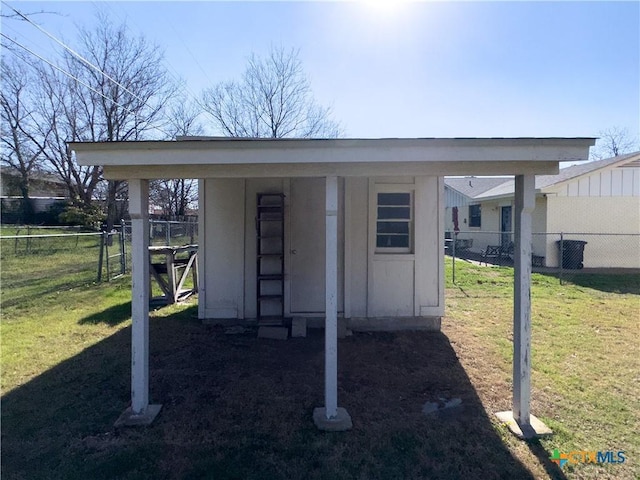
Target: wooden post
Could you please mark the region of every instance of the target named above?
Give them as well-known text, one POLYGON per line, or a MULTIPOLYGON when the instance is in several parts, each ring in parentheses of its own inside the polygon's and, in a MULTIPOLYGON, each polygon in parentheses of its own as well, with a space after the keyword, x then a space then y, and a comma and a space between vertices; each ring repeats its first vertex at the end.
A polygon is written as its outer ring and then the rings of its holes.
POLYGON ((132 350, 131 359, 131 406, 120 417, 115 423, 115 427, 126 426, 150 425, 161 409, 161 405, 149 405, 149 307, 148 292, 150 282, 149 277, 149 216, 148 212, 149 190, 149 184, 148 180, 135 179, 128 182, 129 192, 129 209, 132 226, 132 309, 131 346, 132 350))
POLYGON ((532 215, 535 205, 535 175, 517 175, 515 179, 515 236, 514 259, 514 329, 513 342, 514 348, 513 371, 513 417, 523 430, 530 425, 531 359, 531 287, 532 215))
POLYGON ((148 299, 149 267, 149 248, 148 186, 148 180, 131 180, 129 184, 129 209, 132 221, 132 374, 131 382, 132 408, 133 415, 139 415, 146 411, 149 404, 149 378, 148 365, 149 343, 149 306, 148 299))
POLYGON ((515 181, 514 284, 513 333, 513 388, 512 411, 496 412, 497 417, 506 424, 515 435, 523 439, 552 434, 551 430, 531 413, 530 403, 531 395, 531 301, 532 239, 532 215, 535 205, 535 175, 516 175, 515 181))
POLYGON ((325 328, 325 396, 326 418, 334 418, 337 414, 337 196, 337 177, 326 177, 326 240, 325 291, 326 295, 325 308, 326 321, 325 328))
POLYGON ((313 414, 314 422, 319 429, 331 431, 344 431, 352 428, 351 418, 346 410, 338 407, 337 396, 337 287, 338 261, 338 237, 337 232, 338 198, 338 189, 337 176, 326 177, 325 222, 325 236, 326 240, 325 247, 325 406, 321 408, 315 408, 313 414))

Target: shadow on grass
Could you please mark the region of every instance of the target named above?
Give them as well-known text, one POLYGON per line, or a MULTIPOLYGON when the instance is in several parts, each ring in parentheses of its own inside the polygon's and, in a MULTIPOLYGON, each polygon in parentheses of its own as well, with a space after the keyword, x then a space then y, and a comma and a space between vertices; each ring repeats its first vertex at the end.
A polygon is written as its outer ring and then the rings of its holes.
MULTIPOLYGON (((353 418, 354 430, 341 433, 319 433, 311 419, 313 408, 323 404, 323 332, 311 330, 308 337, 283 341, 256 339, 255 331, 233 336, 193 319, 194 308, 151 321, 150 392, 151 402, 164 404, 160 415, 149 428, 115 430, 112 424, 129 403, 130 328, 126 328, 4 395, 2 399, 2 479, 31 478, 275 478, 452 478, 534 478, 527 468, 512 455, 493 426, 445 334, 428 332, 358 333, 339 342, 339 404, 347 408, 353 418), (421 411, 424 403, 442 398, 461 398, 464 408, 452 416, 425 416, 421 411)), ((539 451, 539 459, 549 455, 539 451)))
POLYGON ((549 453, 542 445, 538 439, 533 439, 526 442, 529 449, 538 459, 540 463, 548 474, 550 479, 557 480, 567 480, 566 476, 559 466, 559 465, 551 461, 549 453))
MULTIPOLYGON (((563 277, 564 281, 570 282, 572 284, 609 293, 624 294, 631 294, 640 295, 640 274, 603 274, 564 272, 563 277)), ((558 277, 558 273, 552 276, 558 277)))
POLYGON ((100 312, 93 314, 81 319, 78 323, 81 324, 94 324, 103 323, 112 326, 116 326, 121 323, 130 319, 131 317, 131 301, 110 307, 100 312))
POLYGON ((2 309, 26 304, 37 301, 43 297, 55 293, 63 293, 69 290, 86 286, 95 283, 95 274, 84 271, 80 271, 71 273, 67 272, 63 275, 59 276, 53 282, 51 277, 35 278, 31 277, 20 281, 3 281, 1 300, 2 309))

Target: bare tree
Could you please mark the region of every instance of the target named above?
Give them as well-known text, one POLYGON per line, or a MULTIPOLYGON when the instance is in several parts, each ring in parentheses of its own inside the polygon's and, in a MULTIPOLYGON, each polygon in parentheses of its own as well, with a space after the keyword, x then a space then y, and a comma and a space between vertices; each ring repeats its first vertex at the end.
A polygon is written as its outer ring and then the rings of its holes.
POLYGON ((169 217, 180 217, 188 214, 189 210, 197 200, 197 182, 192 179, 161 179, 151 182, 150 189, 150 199, 153 204, 161 208, 165 215, 169 217))
POLYGON ((175 98, 168 110, 167 117, 167 126, 166 130, 171 138, 183 136, 195 136, 203 134, 203 129, 201 119, 202 110, 198 104, 182 95, 175 98))
POLYGON ((613 157, 638 150, 640 147, 638 140, 630 135, 628 129, 615 126, 599 132, 598 134, 599 138, 594 149, 591 152, 591 158, 596 160, 613 157))
MULTIPOLYGON (((21 210, 23 221, 28 221, 33 213, 33 206, 30 199, 30 179, 32 175, 42 164, 43 145, 33 139, 32 134, 34 127, 32 112, 33 106, 32 87, 33 89, 33 70, 18 57, 8 58, 4 55, 1 60, 1 74, 2 80, 0 94, 0 159, 2 164, 14 170, 18 175, 18 188, 22 197, 21 210)), ((51 134, 51 126, 46 126, 42 133, 45 138, 51 134)))
MULTIPOLYGON (((161 208, 169 216, 185 216, 189 209, 197 200, 198 191, 196 181, 192 179, 163 179, 150 182, 150 198, 153 203, 161 208)), ((167 115, 167 130, 172 138, 183 136, 194 136, 203 134, 203 129, 199 119, 201 111, 198 105, 183 96, 176 98, 170 107, 167 115)))
POLYGON ((303 70, 302 63, 296 50, 285 51, 281 48, 273 48, 265 59, 252 54, 242 78, 238 81, 224 82, 205 90, 202 95, 202 108, 212 117, 215 128, 224 135, 235 137, 254 137, 281 138, 286 137, 309 138, 335 138, 342 134, 341 126, 331 119, 330 108, 320 107, 313 98, 310 83, 303 70))
POLYGON ((118 207, 123 205, 126 198, 126 188, 122 181, 108 181, 106 188, 98 188, 103 179, 100 167, 81 167, 65 146, 67 141, 117 141, 138 140, 166 135, 162 130, 166 121, 164 114, 165 106, 175 93, 176 88, 163 65, 163 53, 157 46, 149 44, 143 37, 133 37, 128 34, 126 25, 115 25, 104 15, 98 14, 95 30, 81 29, 79 33, 79 47, 75 49, 68 48, 62 51, 62 63, 55 67, 41 67, 39 77, 41 88, 38 112, 41 125, 53 125, 54 132, 46 141, 44 152, 52 167, 66 183, 71 194, 82 205, 89 206, 98 193, 103 194, 107 207, 107 228, 111 228, 122 212, 118 207))

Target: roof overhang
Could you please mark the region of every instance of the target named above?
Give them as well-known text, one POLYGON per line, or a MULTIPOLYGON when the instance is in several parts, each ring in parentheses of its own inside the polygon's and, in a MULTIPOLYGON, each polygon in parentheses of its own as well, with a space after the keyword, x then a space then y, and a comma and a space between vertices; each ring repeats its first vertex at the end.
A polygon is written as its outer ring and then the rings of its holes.
POLYGON ((107 142, 71 142, 68 147, 75 152, 78 164, 85 166, 103 166, 105 178, 123 179, 245 177, 340 176, 484 175, 557 174, 561 161, 579 161, 587 158, 589 149, 596 141, 592 138, 497 138, 363 139, 209 139, 170 141, 107 142))

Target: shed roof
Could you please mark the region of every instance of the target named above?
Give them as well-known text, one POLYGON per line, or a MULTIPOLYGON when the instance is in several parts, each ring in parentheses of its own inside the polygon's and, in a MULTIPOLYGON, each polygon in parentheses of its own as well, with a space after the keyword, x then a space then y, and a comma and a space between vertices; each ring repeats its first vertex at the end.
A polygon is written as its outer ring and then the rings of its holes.
POLYGON ((320 176, 334 175, 344 176, 451 175, 472 174, 476 175, 527 174, 557 173, 560 161, 580 161, 587 157, 589 147, 596 142, 593 138, 456 138, 358 139, 266 139, 187 137, 174 141, 101 142, 73 142, 69 144, 81 165, 102 165, 107 178, 170 178, 320 176))

